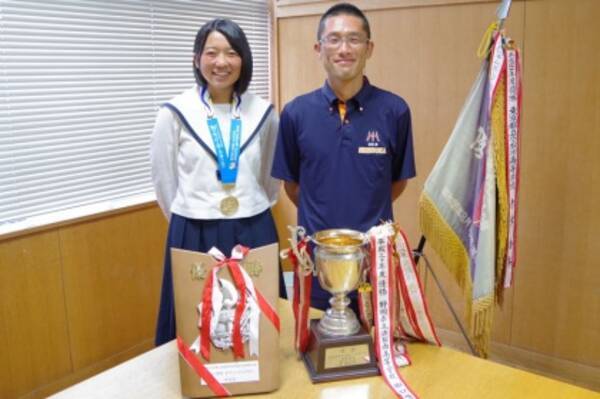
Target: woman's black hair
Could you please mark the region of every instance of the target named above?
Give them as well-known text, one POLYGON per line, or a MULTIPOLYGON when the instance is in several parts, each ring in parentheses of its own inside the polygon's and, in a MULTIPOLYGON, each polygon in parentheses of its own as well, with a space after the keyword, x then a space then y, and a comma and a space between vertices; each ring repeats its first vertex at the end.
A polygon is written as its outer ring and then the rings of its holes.
POLYGON ((207 39, 211 32, 217 31, 225 36, 231 46, 239 55, 242 61, 240 76, 234 85, 234 91, 239 95, 243 94, 247 89, 251 81, 253 66, 251 50, 247 39, 242 29, 234 22, 228 19, 218 18, 208 22, 201 27, 196 36, 193 50, 194 54, 193 70, 196 81, 199 85, 206 85, 206 81, 201 72, 195 65, 195 59, 198 54, 202 53, 207 39))

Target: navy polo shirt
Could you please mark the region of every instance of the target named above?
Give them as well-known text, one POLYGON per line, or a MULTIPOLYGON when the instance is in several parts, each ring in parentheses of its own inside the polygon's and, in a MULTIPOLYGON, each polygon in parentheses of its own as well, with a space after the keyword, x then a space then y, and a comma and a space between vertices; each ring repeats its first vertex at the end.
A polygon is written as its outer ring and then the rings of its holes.
POLYGON ((298 214, 298 224, 304 226, 309 234, 320 230, 332 228, 348 228, 365 231, 384 220, 392 220, 391 185, 394 181, 411 178, 415 176, 410 110, 406 102, 399 96, 371 85, 365 77, 363 86, 356 96, 346 102, 347 109, 344 121, 340 120, 337 98, 327 83, 319 89, 296 98, 285 106, 280 118, 279 132, 272 171, 272 176, 279 179, 298 183, 300 187, 298 214))

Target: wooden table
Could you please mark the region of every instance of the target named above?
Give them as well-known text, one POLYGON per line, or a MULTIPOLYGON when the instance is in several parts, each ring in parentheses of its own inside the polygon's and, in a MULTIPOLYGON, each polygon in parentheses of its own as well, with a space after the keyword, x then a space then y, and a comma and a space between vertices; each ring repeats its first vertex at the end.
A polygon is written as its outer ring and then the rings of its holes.
MULTIPOLYGON (((600 394, 561 382, 471 356, 451 349, 421 344, 410 344, 408 348, 413 364, 400 370, 403 378, 421 399, 460 399, 528 398, 553 399, 600 398, 600 394)), ((172 341, 53 395, 53 399, 155 398, 160 399, 181 398, 176 343, 172 341)), ((302 362, 297 360, 292 346, 293 326, 290 302, 281 300, 279 304, 279 310, 282 321, 281 341, 281 388, 269 394, 247 396, 251 398, 303 398, 337 399, 390 398, 394 397, 381 377, 373 377, 312 385, 302 362)))

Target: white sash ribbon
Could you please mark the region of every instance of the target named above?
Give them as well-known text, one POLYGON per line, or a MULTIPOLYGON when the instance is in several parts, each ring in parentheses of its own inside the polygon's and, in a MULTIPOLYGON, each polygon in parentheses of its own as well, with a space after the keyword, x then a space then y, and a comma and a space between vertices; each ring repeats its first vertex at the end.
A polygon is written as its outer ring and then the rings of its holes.
POLYGON ((508 229, 507 252, 505 268, 504 288, 509 288, 512 283, 513 270, 516 260, 516 241, 517 209, 520 161, 519 158, 520 136, 520 122, 521 88, 519 58, 519 53, 514 49, 506 49, 507 68, 506 75, 507 79, 506 102, 506 129, 507 163, 508 203, 508 229))
POLYGON ((379 369, 387 384, 400 399, 416 399, 417 395, 406 384, 398 372, 394 354, 393 331, 393 288, 391 270, 392 263, 389 239, 394 233, 392 226, 388 224, 372 228, 369 232, 371 239, 371 247, 374 252, 374 263, 371 272, 371 282, 373 286, 375 322, 375 344, 378 357, 379 369))
POLYGON ((408 318, 414 323, 404 323, 403 327, 407 324, 412 326, 412 336, 439 346, 440 342, 437 336, 426 305, 423 292, 412 256, 412 252, 409 247, 407 240, 403 233, 400 231, 396 234, 395 241, 395 246, 399 259, 400 283, 404 285, 408 297, 405 306, 402 299, 400 302, 403 308, 407 306, 411 308, 411 313, 415 316, 408 318))
POLYGON ((496 91, 497 86, 502 76, 504 70, 505 62, 504 52, 502 46, 502 36, 498 33, 494 41, 492 49, 491 58, 491 62, 489 70, 489 82, 490 88, 488 91, 488 107, 490 111, 492 106, 492 101, 496 91))

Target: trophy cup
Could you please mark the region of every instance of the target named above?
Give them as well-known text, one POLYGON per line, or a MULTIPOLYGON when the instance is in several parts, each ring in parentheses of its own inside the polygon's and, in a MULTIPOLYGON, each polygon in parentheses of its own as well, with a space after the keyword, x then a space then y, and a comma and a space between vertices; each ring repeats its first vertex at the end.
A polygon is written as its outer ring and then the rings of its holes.
POLYGON ((370 334, 359 322, 353 310, 347 307, 351 303, 346 295, 357 288, 367 268, 366 246, 368 242, 365 234, 354 230, 344 229, 331 229, 317 232, 310 239, 315 245, 314 252, 316 271, 321 286, 332 294, 330 301, 331 308, 327 309, 320 320, 311 320, 310 324, 311 342, 307 351, 304 355, 304 361, 312 381, 321 382, 375 375, 379 374, 372 341, 370 334))

